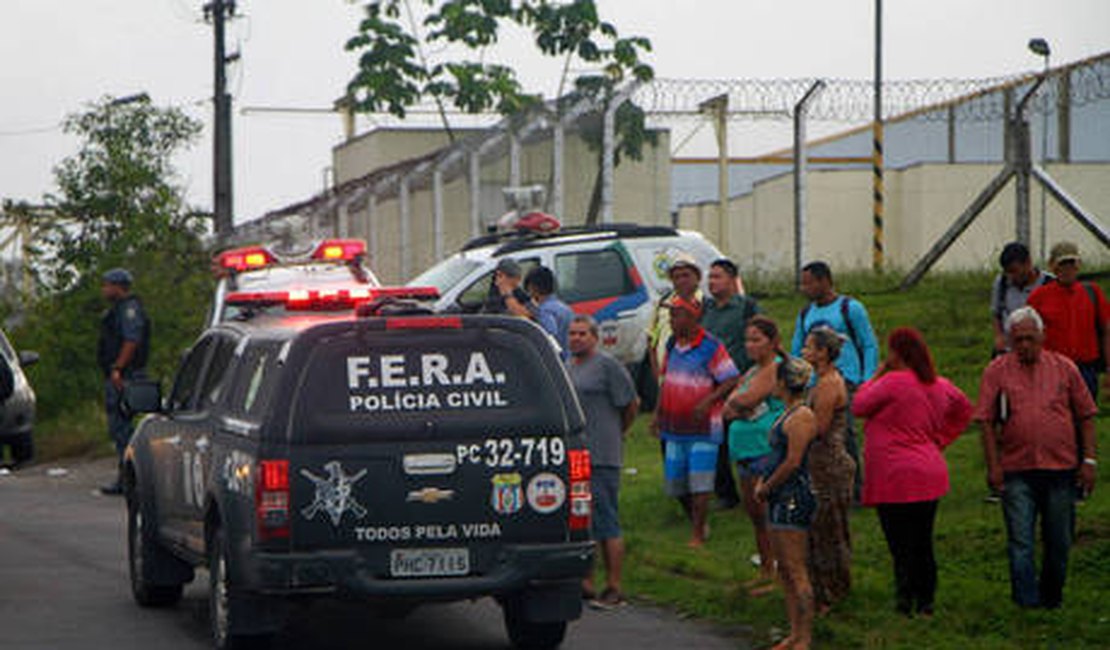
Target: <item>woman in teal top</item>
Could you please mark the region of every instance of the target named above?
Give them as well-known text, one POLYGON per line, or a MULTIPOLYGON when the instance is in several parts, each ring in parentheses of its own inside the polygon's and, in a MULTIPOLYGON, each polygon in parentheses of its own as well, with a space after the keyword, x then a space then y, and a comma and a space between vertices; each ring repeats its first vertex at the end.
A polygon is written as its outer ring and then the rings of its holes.
POLYGON ((772 424, 783 411, 783 402, 772 395, 776 382, 776 369, 785 354, 781 348, 781 341, 777 325, 771 318, 757 314, 750 319, 745 334, 745 349, 753 364, 726 402, 724 417, 731 421, 728 432, 729 453, 733 461, 737 463, 743 505, 753 525, 761 568, 760 577, 751 583, 753 595, 762 594, 774 579, 775 565, 767 527, 766 504, 758 501, 754 493, 756 479, 766 474, 771 451, 768 436, 772 424))

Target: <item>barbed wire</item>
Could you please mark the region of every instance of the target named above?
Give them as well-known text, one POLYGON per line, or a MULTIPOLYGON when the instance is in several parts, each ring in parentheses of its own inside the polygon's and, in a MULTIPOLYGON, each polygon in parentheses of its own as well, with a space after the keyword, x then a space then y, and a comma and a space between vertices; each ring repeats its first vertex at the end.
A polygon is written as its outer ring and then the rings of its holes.
MULTIPOLYGON (((807 78, 770 80, 658 79, 637 90, 634 100, 656 119, 698 117, 700 103, 721 95, 729 97, 730 119, 784 119, 791 115, 795 104, 817 80, 807 78)), ((976 79, 928 79, 883 82, 883 117, 892 117, 920 111, 919 119, 947 120, 949 106, 959 121, 995 121, 1006 117, 1008 89, 1014 89, 1014 103, 1036 78, 1035 74, 976 79)), ((1048 80, 1030 102, 1029 111, 1035 113, 1056 111, 1064 73, 1068 72, 1067 89, 1073 108, 1110 97, 1110 59, 1110 55, 1050 72, 1048 80)), ((819 121, 858 122, 873 119, 873 82, 865 80, 831 79, 809 107, 808 119, 819 121)))
MULTIPOLYGON (((783 79, 683 79, 661 78, 642 85, 632 98, 657 123, 703 117, 699 104, 727 93, 731 120, 781 120, 790 118, 795 104, 815 82, 815 78, 783 79)), ((999 121, 1006 117, 1008 105, 1015 105, 1036 78, 1036 73, 973 79, 925 79, 884 81, 883 86, 883 116, 888 119, 909 114, 926 121, 947 120, 950 110, 955 120, 969 122, 999 121)), ((1066 73, 1068 95, 1073 108, 1110 98, 1110 58, 1109 54, 1050 71, 1047 81, 1029 103, 1029 115, 1057 111, 1066 73)), ((813 121, 857 123, 873 119, 873 81, 858 79, 825 79, 826 86, 810 105, 808 118, 813 121)), ((439 122, 437 107, 429 100, 412 107, 404 120, 380 112, 367 115, 381 125, 423 123, 433 125, 439 122)), ((498 117, 492 112, 470 115, 448 107, 447 114, 453 122, 465 118, 478 122, 498 117)))

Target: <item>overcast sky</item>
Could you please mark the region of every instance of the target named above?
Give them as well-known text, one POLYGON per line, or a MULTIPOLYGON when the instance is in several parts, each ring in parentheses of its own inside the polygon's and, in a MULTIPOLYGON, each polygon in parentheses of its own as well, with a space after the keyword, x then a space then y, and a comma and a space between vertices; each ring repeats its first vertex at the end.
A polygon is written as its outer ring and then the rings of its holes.
MULTIPOLYGON (((191 202, 204 209, 211 209, 211 157, 212 29, 201 20, 200 0, 1 0, 0 5, 0 198, 36 201, 52 189, 52 167, 77 149, 77 142, 61 133, 58 122, 96 97, 147 91, 157 105, 178 105, 206 123, 206 131, 194 149, 180 159, 180 170, 191 202)), ((346 0, 240 0, 240 17, 229 28, 229 48, 243 54, 229 74, 236 110, 234 121, 236 222, 308 197, 322 187, 331 149, 342 138, 340 119, 333 115, 314 116, 241 114, 248 106, 325 108, 341 95, 355 68, 354 57, 342 51, 345 40, 355 33, 363 7, 346 0)), ((622 33, 648 35, 655 48, 649 59, 659 76, 693 78, 870 78, 873 66, 873 0, 597 0, 602 18, 614 22, 622 33)), ((1029 37, 1040 36, 1051 42, 1053 66, 1110 51, 1110 0, 887 0, 884 4, 884 78, 897 79, 996 77, 1039 69, 1043 62, 1025 48, 1029 37)), ((529 90, 554 95, 560 66, 533 53, 523 35, 509 34, 485 59, 512 61, 529 90)), ((712 153, 683 150, 683 156, 712 153)))

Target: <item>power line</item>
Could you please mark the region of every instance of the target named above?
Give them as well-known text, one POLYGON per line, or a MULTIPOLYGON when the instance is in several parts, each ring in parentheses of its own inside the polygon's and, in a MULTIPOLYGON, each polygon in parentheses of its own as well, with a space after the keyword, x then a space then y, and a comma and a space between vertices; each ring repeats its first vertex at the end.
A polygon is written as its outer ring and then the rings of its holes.
POLYGON ((60 123, 48 126, 33 127, 17 130, 6 130, 0 131, 0 137, 17 137, 42 134, 60 131, 62 127, 60 123))

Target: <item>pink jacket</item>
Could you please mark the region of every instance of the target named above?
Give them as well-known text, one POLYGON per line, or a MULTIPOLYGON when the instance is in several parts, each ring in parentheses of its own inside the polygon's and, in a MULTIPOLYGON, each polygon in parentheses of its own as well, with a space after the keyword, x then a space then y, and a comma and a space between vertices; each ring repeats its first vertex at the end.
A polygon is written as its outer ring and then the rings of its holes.
POLYGON ((864 473, 862 500, 865 505, 935 500, 947 493, 949 486, 947 466, 941 451, 957 438, 970 422, 972 406, 966 396, 947 379, 940 377, 931 385, 922 384, 911 370, 899 370, 886 373, 861 385, 853 398, 852 413, 865 418, 864 473))

